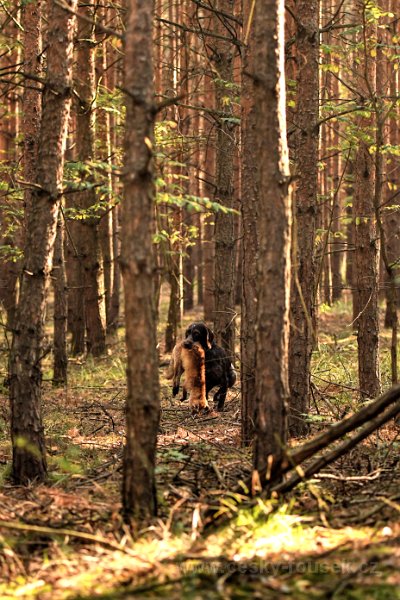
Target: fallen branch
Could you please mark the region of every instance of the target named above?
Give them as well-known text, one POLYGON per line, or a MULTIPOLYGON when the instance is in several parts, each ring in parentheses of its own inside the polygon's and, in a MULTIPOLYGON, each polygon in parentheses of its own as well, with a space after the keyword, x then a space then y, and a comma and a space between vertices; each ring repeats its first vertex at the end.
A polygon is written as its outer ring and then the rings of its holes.
MULTIPOLYGON (((343 442, 325 455, 318 458, 308 466, 305 470, 297 468, 296 473, 287 480, 270 488, 270 492, 285 493, 289 491, 302 481, 309 478, 326 466, 347 453, 377 429, 396 416, 400 413, 400 403, 397 404, 389 408, 382 414, 372 420, 356 434, 351 438, 343 442)), ((400 394, 400 387, 397 392, 400 394)))
MULTIPOLYGON (((400 414, 400 385, 395 385, 387 392, 361 409, 356 413, 345 418, 336 424, 331 426, 313 439, 291 452, 287 452, 282 461, 272 473, 261 493, 262 497, 269 497, 272 493, 283 494, 291 490, 299 483, 308 479, 325 467, 347 453, 377 429, 400 414), (351 437, 343 441, 326 453, 318 457, 304 469, 299 465, 349 433, 361 427, 361 429, 351 437), (294 469, 294 473, 287 479, 282 481, 283 475, 294 469)), ((215 515, 219 512, 213 508, 206 512, 206 529, 220 519, 215 515)), ((252 488, 252 483, 251 479, 244 484, 250 495, 252 488)), ((258 501, 255 497, 249 504, 253 505, 258 501)), ((243 485, 236 491, 243 494, 243 485)))
MULTIPOLYGON (((389 406, 400 399, 400 385, 395 385, 387 392, 361 409, 356 413, 345 418, 329 428, 310 441, 304 444, 292 452, 287 454, 280 466, 278 476, 281 476, 329 445, 340 438, 364 424, 372 420, 389 406)), ((376 425, 372 428, 371 433, 380 426, 376 425)))

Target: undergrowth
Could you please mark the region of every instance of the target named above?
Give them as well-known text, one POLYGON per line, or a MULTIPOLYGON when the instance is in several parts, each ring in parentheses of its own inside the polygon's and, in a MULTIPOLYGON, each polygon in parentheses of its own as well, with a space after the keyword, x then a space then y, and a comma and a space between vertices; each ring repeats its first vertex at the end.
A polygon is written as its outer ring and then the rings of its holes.
MULTIPOLYGON (((0 571, 0 597, 46 599, 156 597, 181 598, 328 598, 392 600, 399 598, 400 560, 398 429, 392 422, 337 462, 283 498, 255 502, 251 507, 235 490, 251 473, 251 449, 240 448, 240 386, 230 392, 224 413, 192 418, 186 404, 173 400, 165 373, 168 357, 162 353, 162 320, 159 326, 162 411, 159 436, 157 475, 160 518, 139 538, 132 538, 120 519, 121 458, 124 435, 124 405, 126 396, 124 330, 109 341, 108 354, 98 360, 80 357, 70 361, 68 387, 61 389, 51 387, 51 357, 46 358, 43 403, 50 478, 46 485, 16 489, 8 480, 11 451, 9 440, 9 411, 6 385, 0 390, 0 571), (211 507, 222 519, 216 528, 207 516, 211 507)), ((351 306, 343 302, 320 311, 318 342, 313 354, 312 401, 309 418, 311 435, 360 407, 357 378, 357 345, 351 322, 351 306)), ((390 386, 389 333, 381 331, 381 365, 383 388, 390 386)), ((0 372, 6 379, 6 344, 2 338, 0 372)), ((186 323, 198 317, 195 311, 186 316, 186 323)))

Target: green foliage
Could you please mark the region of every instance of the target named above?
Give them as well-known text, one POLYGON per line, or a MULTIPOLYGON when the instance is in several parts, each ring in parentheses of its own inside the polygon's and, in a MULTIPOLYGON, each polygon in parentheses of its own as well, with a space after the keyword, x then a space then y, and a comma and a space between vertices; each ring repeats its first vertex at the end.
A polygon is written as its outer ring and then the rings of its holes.
POLYGON ((23 252, 21 248, 7 244, 0 244, 0 262, 17 262, 23 258, 23 252))
POLYGON ((156 200, 158 204, 174 206, 180 208, 185 208, 190 212, 212 213, 220 212, 227 214, 229 213, 234 214, 238 214, 237 210, 228 208, 220 203, 213 201, 206 197, 200 197, 188 194, 170 194, 166 192, 159 192, 157 195, 156 200))

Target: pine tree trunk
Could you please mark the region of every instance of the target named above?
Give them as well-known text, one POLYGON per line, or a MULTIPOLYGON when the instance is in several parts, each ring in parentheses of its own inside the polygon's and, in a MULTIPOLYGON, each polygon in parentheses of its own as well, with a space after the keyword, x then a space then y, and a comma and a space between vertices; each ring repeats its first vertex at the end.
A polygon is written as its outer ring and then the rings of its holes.
MULTIPOLYGON (((35 172, 38 153, 38 140, 40 124, 41 110, 41 95, 39 90, 33 86, 28 86, 24 89, 23 104, 24 108, 23 112, 22 125, 24 140, 24 153, 23 157, 24 179, 28 182, 33 182, 35 178, 35 172)), ((28 73, 38 77, 42 76, 42 71, 41 62, 39 58, 42 50, 41 27, 41 1, 36 2, 25 3, 22 14, 22 23, 24 30, 24 70, 28 73)), ((31 190, 28 186, 24 191, 24 199, 25 207, 29 206, 31 202, 31 190)))
POLYGON ((180 299, 181 294, 180 283, 180 258, 177 254, 171 256, 170 265, 168 271, 170 290, 169 306, 168 310, 167 321, 165 332, 165 352, 171 352, 176 343, 179 328, 181 321, 181 312, 180 308, 181 304, 180 299))
MULTIPOLYGON (((119 260, 120 252, 120 238, 119 234, 120 228, 120 208, 118 204, 113 208, 112 215, 112 245, 113 267, 112 295, 111 299, 110 314, 107 323, 107 330, 110 332, 116 331, 118 326, 120 313, 121 279, 119 260)), ((117 130, 118 121, 115 115, 111 112, 110 117, 110 138, 111 150, 114 152, 119 145, 117 130)), ((115 89, 118 84, 118 76, 119 72, 115 65, 110 72, 109 83, 111 89, 115 89)), ((114 194, 119 190, 119 178, 113 174, 111 178, 111 183, 114 194)), ((111 60, 115 60, 115 51, 111 56, 111 60)))
MULTIPOLYGON (((24 265, 21 283, 20 297, 15 322, 15 328, 9 366, 10 378, 11 424, 13 453, 12 477, 17 484, 25 484, 33 480, 44 481, 47 471, 43 426, 41 414, 41 361, 45 352, 43 336, 46 295, 51 268, 62 187, 63 167, 72 85, 71 75, 73 44, 74 18, 55 3, 49 1, 47 52, 47 75, 44 87, 36 182, 38 186, 32 193, 32 209, 28 210, 24 265)), ((76 7, 76 0, 70 0, 69 7, 74 11, 76 7)))
MULTIPOLYGON (((113 287, 113 268, 114 266, 112 236, 113 226, 112 222, 113 216, 113 212, 111 207, 112 195, 112 163, 111 159, 112 151, 111 146, 110 113, 99 107, 97 111, 96 130, 97 138, 101 140, 100 150, 98 152, 98 159, 107 163, 108 170, 107 177, 107 185, 109 191, 106 198, 107 204, 103 213, 101 214, 98 233, 101 250, 104 278, 104 292, 106 323, 106 329, 108 333, 112 329, 111 324, 111 310, 113 287)), ((108 58, 107 45, 105 40, 102 45, 102 52, 99 79, 97 85, 101 84, 108 93, 112 91, 109 84, 108 58)))
POLYGON ((308 430, 304 417, 309 411, 311 354, 314 340, 313 324, 315 308, 315 297, 316 279, 314 257, 318 184, 318 144, 319 82, 318 62, 319 52, 319 11, 318 0, 299 0, 296 5, 297 9, 297 25, 296 48, 298 58, 296 108, 295 119, 296 131, 294 143, 294 158, 298 175, 295 202, 293 261, 291 292, 291 322, 289 352, 290 409, 289 429, 292 435, 302 435, 308 430))
MULTIPOLYGON (((400 210, 396 207, 385 211, 383 216, 384 220, 386 235, 386 246, 387 258, 392 266, 394 278, 398 280, 400 249, 400 210)), ((399 190, 400 178, 399 157, 393 154, 388 160, 387 167, 387 173, 389 185, 387 192, 386 202, 391 206, 398 203, 397 198, 393 198, 394 190, 399 190)), ((395 303, 393 295, 391 277, 386 272, 385 279, 385 284, 386 306, 384 326, 391 329, 397 318, 397 309, 394 304, 398 304, 400 298, 398 296, 395 303)), ((399 145, 400 139, 398 121, 398 107, 395 108, 397 114, 389 119, 389 144, 395 147, 399 145)), ((390 89, 389 94, 392 99, 398 97, 398 71, 393 71, 392 63, 388 59, 387 70, 387 74, 390 84, 390 89)), ((390 33, 393 37, 397 35, 398 27, 398 21, 394 20, 390 28, 390 33)), ((397 6, 396 0, 391 0, 389 10, 394 12, 397 6)), ((398 289, 396 293, 398 295, 398 289)))
MULTIPOLYGON (((68 330, 71 334, 71 354, 75 356, 84 354, 85 350, 85 324, 84 307, 83 278, 81 261, 79 259, 79 254, 74 241, 78 236, 79 225, 76 220, 67 221, 66 225, 68 232, 65 242, 65 251, 68 292, 68 315, 67 326, 68 330)), ((66 201, 66 207, 74 207, 74 201, 67 194, 66 201)))
POLYGON ((111 331, 115 331, 117 329, 118 325, 120 310, 121 281, 119 261, 118 258, 120 254, 120 248, 119 229, 120 231, 119 219, 120 209, 118 205, 113 208, 113 214, 112 225, 113 229, 112 234, 113 252, 114 260, 112 292, 110 312, 110 317, 108 325, 108 329, 111 331))
POLYGON ((152 34, 153 2, 149 0, 129 0, 126 25, 125 52, 126 125, 121 263, 124 286, 126 331, 126 340, 128 356, 127 376, 128 381, 126 445, 124 449, 122 502, 125 519, 141 527, 157 512, 157 503, 155 481, 155 465, 156 443, 160 411, 158 364, 156 348, 156 315, 154 297, 155 265, 152 244, 154 197, 152 161, 152 146, 154 122, 154 103, 152 53, 152 34))
POLYGON ((254 56, 256 127, 256 147, 259 169, 259 206, 257 216, 259 247, 257 265, 256 375, 256 417, 254 459, 254 468, 258 475, 262 488, 267 485, 268 473, 280 464, 287 435, 286 418, 286 405, 289 394, 288 377, 289 310, 290 296, 290 239, 291 205, 289 189, 289 165, 286 136, 284 53, 284 0, 266 0, 255 7, 254 56))
MULTIPOLYGON (((6 311, 6 326, 11 331, 14 325, 17 300, 17 285, 22 266, 18 254, 24 243, 20 220, 16 216, 21 209, 19 201, 16 203, 12 195, 5 194, 0 211, 0 245, 9 249, 0 257, 0 303, 6 311)), ((15 183, 12 179, 17 173, 17 167, 20 159, 18 138, 21 132, 20 92, 15 86, 14 78, 5 77, 1 83, 0 154, 2 169, 2 184, 8 185, 11 192, 15 187, 15 183)), ((1 32, 4 37, 3 50, 0 57, 0 69, 2 74, 14 69, 21 64, 21 29, 18 19, 9 19, 3 10, 5 17, 2 21, 1 32), (12 40, 11 48, 7 46, 7 37, 12 40)), ((35 30, 39 27, 40 13, 39 6, 37 10, 24 7, 21 18, 25 26, 23 37, 23 44, 26 48, 24 55, 24 69, 28 70, 32 66, 34 74, 40 75, 40 64, 32 65, 31 60, 36 48, 36 44, 40 44, 40 37, 35 30)), ((40 99, 40 93, 36 90, 28 94, 26 89, 23 98, 27 100, 27 115, 23 117, 22 130, 24 137, 24 172, 27 164, 27 181, 32 182, 33 178, 29 170, 29 161, 31 154, 36 152, 35 140, 30 145, 29 134, 30 120, 34 114, 33 104, 40 99)), ((40 118, 40 103, 37 118, 40 118)), ((37 129, 32 134, 37 136, 37 129)))
POLYGON ((66 333, 67 335, 67 287, 64 256, 64 224, 61 214, 58 219, 54 253, 53 267, 52 274, 54 294, 54 340, 53 385, 66 385, 67 381, 67 369, 68 365, 66 333))
MULTIPOLYGON (((216 160, 215 200, 227 208, 234 208, 234 171, 235 133, 236 125, 229 121, 228 115, 233 116, 233 74, 234 44, 228 39, 218 39, 215 44, 213 55, 215 70, 215 77, 214 82, 216 98, 216 108, 219 114, 225 113, 226 117, 219 119, 217 131, 216 160)), ((235 266, 236 255, 235 224, 234 215, 219 211, 215 215, 215 257, 214 290, 215 305, 214 310, 214 332, 218 341, 228 352, 230 356, 234 357, 235 349, 235 266)), ((233 14, 234 0, 218 0, 215 4, 215 8, 227 14, 233 14)), ((216 33, 227 38, 230 32, 224 25, 220 17, 215 15, 216 33)))
MULTIPOLYGON (((99 236, 99 218, 96 214, 86 215, 78 224, 78 236, 75 242, 78 251, 81 267, 85 313, 86 341, 87 351, 95 356, 101 355, 105 350, 105 310, 102 283, 102 266, 99 236)), ((90 21, 93 17, 93 9, 82 6, 79 10, 85 19, 78 19, 78 70, 75 84, 78 97, 77 129, 76 136, 76 151, 78 161, 83 163, 94 160, 94 117, 95 81, 93 37, 93 26, 90 21)), ((87 189, 76 194, 75 199, 77 205, 84 211, 91 211, 96 203, 96 195, 94 189, 87 189)), ((82 170, 82 180, 87 183, 88 177, 82 170)))
MULTIPOLYGON (((255 368, 256 354, 255 350, 256 302, 257 293, 256 288, 257 227, 257 213, 259 200, 257 177, 256 142, 256 119, 254 100, 255 89, 253 80, 250 74, 254 72, 254 35, 249 35, 244 53, 242 77, 242 118, 241 122, 242 144, 241 203, 242 228, 243 232, 242 249, 243 254, 242 277, 241 328, 241 392, 242 414, 242 443, 247 446, 252 442, 254 434, 255 418, 255 399, 256 395, 255 380, 255 368)), ((243 8, 244 22, 248 23, 252 1, 246 0, 243 8)))
MULTIPOLYGON (((215 254, 214 231, 214 215, 209 215, 205 217, 203 224, 203 252, 204 286, 204 299, 203 304, 205 321, 209 323, 213 321, 215 304, 214 289, 214 276, 215 254)), ((207 179, 205 186, 205 196, 209 198, 212 197, 211 184, 207 182, 213 177, 214 171, 214 162, 213 160, 214 152, 212 148, 207 149, 205 176, 207 179)))
MULTIPOLYGON (((379 243, 377 237, 374 202, 375 180, 375 169, 374 158, 370 151, 370 145, 363 134, 359 141, 354 164, 354 178, 355 249, 354 256, 355 284, 359 311, 357 322, 359 385, 362 398, 374 398, 380 394, 379 345, 378 290, 379 243)), ((360 50, 360 64, 357 68, 357 89, 362 99, 369 98, 371 90, 376 90, 376 62, 370 55, 371 49, 375 47, 376 31, 374 24, 366 23, 367 0, 358 2, 360 20, 364 23, 362 43, 364 47, 360 50)), ((371 110, 370 116, 361 116, 356 120, 360 132, 370 131, 372 136, 375 123, 375 116, 371 110)))

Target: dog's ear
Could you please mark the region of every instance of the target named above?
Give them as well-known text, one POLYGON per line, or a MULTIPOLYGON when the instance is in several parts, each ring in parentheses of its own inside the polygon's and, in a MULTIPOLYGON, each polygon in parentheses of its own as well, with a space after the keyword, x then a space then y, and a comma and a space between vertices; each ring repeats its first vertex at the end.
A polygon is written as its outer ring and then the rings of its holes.
POLYGON ((211 349, 213 341, 214 341, 214 334, 211 329, 210 330, 207 326, 207 345, 209 349, 211 349))

